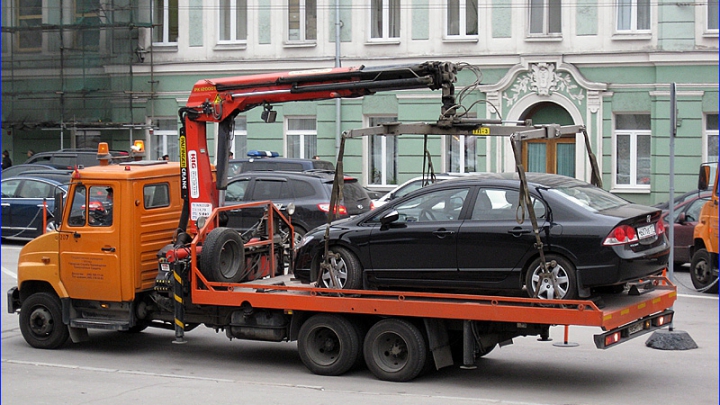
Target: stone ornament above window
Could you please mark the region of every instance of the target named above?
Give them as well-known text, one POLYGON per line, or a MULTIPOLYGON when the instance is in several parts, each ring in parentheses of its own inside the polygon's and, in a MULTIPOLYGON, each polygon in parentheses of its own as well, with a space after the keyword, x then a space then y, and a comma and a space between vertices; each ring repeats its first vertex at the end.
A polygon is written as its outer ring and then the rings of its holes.
POLYGON ((512 86, 503 96, 507 106, 511 106, 527 93, 533 92, 540 96, 549 96, 554 93, 561 93, 579 105, 585 97, 585 91, 577 85, 571 74, 557 72, 555 63, 535 63, 530 65, 530 69, 526 72, 517 76, 515 82, 512 86))

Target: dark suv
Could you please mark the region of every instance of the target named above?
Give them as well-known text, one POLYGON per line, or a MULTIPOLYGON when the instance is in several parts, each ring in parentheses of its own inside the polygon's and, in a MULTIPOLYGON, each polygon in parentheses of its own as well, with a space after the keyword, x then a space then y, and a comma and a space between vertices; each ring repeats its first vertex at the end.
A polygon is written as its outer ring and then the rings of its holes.
MULTIPOLYGON (((50 164, 54 166, 60 166, 64 168, 71 169, 78 167, 86 167, 99 165, 97 149, 82 148, 80 149, 66 149, 48 152, 40 152, 35 154, 23 163, 28 164, 50 164)), ((122 151, 116 151, 114 150, 109 152, 113 156, 112 163, 118 163, 131 160, 131 158, 128 152, 122 151)))
POLYGON ((328 161, 313 159, 287 158, 279 157, 278 152, 253 151, 248 152, 249 158, 230 160, 228 173, 230 177, 239 174, 251 171, 290 171, 297 172, 317 170, 330 171, 335 171, 333 163, 328 161))
MULTIPOLYGON (((228 184, 225 200, 227 206, 248 202, 270 200, 283 211, 291 202, 295 205, 295 212, 292 218, 297 240, 309 230, 326 223, 334 175, 328 172, 304 172, 274 171, 270 172, 249 172, 233 177, 228 184)), ((372 210, 372 201, 355 178, 344 177, 343 198, 338 209, 340 218, 345 218, 372 210)), ((235 229, 246 230, 253 226, 261 216, 261 207, 228 211, 229 221, 227 226, 235 229)))

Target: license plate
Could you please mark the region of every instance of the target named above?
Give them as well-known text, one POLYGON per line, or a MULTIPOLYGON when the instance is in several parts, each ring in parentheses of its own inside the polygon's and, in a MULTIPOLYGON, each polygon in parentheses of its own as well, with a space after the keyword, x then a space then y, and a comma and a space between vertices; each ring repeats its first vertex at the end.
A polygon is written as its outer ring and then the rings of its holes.
POLYGON ((631 334, 631 335, 641 331, 644 329, 643 323, 641 322, 639 322, 635 324, 630 326, 628 329, 629 334, 631 334))
POLYGON ((649 225, 637 228, 637 232, 639 239, 643 239, 651 237, 656 236, 655 226, 656 225, 653 224, 649 225))

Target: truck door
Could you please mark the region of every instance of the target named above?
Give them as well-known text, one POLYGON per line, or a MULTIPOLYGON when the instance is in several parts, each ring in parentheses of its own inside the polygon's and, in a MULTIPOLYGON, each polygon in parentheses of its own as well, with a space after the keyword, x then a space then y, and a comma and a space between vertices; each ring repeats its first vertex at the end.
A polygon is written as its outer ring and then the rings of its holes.
POLYGON ((68 201, 71 209, 69 215, 62 225, 60 247, 60 261, 61 265, 60 278, 71 298, 106 301, 122 301, 119 259, 120 231, 120 220, 115 213, 119 212, 119 207, 115 206, 114 191, 118 188, 112 184, 94 185, 78 184, 71 192, 68 201))

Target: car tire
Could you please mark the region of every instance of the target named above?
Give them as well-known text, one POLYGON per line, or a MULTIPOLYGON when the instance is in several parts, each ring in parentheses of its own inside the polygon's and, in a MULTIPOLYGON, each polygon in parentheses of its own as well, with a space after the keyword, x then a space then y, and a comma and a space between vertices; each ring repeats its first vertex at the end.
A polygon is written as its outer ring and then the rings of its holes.
POLYGON ((329 264, 335 268, 338 279, 339 287, 334 286, 329 272, 321 268, 319 272, 319 281, 321 286, 326 288, 349 289, 362 289, 362 276, 363 270, 359 260, 351 251, 343 247, 336 246, 330 248, 330 253, 336 255, 338 258, 331 258, 329 264))
POLYGON ((698 249, 693 255, 690 270, 690 274, 693 285, 698 291, 709 293, 718 293, 717 275, 713 275, 711 258, 706 249, 698 249))
POLYGON ((540 258, 535 259, 528 268, 525 282, 527 293, 530 297, 536 297, 542 299, 575 299, 577 295, 576 271, 575 266, 563 257, 555 254, 546 254, 545 257, 546 262, 553 262, 556 264, 551 269, 552 276, 555 278, 558 292, 556 292, 555 284, 548 279, 541 279, 540 258), (539 284, 539 290, 536 295, 536 290, 539 284))
POLYGON ((202 252, 198 263, 200 271, 208 281, 217 282, 236 283, 241 281, 246 275, 244 271, 244 246, 238 232, 232 229, 220 227, 214 229, 208 234, 202 247, 202 252))

